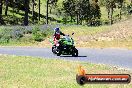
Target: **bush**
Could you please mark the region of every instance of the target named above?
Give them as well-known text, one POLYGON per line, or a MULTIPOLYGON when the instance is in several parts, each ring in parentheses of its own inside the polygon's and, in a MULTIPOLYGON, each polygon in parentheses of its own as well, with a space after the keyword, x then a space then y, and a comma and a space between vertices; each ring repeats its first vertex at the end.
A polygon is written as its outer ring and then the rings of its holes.
POLYGON ((128 14, 132 14, 132 4, 129 4, 127 7, 128 14))
POLYGON ((5 28, 2 28, 0 31, 0 43, 10 43, 8 42, 12 39, 16 39, 19 40, 22 36, 23 38, 23 32, 19 29, 15 29, 15 30, 12 28, 7 28, 9 27, 5 28))
POLYGON ((11 37, 11 29, 1 29, 0 34, 0 43, 8 43, 11 37))
POLYGON ((52 28, 51 27, 46 25, 47 26, 27 26, 25 27, 21 26, 17 26, 7 27, 9 26, 5 27, 4 26, 2 27, 1 25, 0 30, 0 43, 9 43, 11 41, 15 40, 16 42, 20 40, 24 37, 24 41, 26 37, 27 38, 29 37, 25 35, 29 35, 32 40, 32 41, 36 41, 40 42, 44 40, 46 37, 51 35, 52 33, 52 29, 51 31, 52 28))
POLYGON ((36 27, 34 28, 33 28, 32 32, 32 36, 34 40, 39 42, 43 41, 44 37, 46 37, 46 34, 42 32, 39 28, 40 27, 36 27))
POLYGON ((101 20, 97 18, 95 19, 94 17, 93 19, 89 21, 87 25, 90 26, 100 26, 101 24, 101 20))
POLYGON ((11 36, 13 39, 18 39, 19 40, 22 36, 23 38, 23 32, 20 30, 13 30, 11 36))
POLYGON ((32 36, 34 40, 40 42, 44 40, 47 36, 50 36, 54 33, 52 33, 53 31, 49 28, 48 27, 44 28, 42 26, 42 28, 37 26, 33 28, 32 32, 32 36))

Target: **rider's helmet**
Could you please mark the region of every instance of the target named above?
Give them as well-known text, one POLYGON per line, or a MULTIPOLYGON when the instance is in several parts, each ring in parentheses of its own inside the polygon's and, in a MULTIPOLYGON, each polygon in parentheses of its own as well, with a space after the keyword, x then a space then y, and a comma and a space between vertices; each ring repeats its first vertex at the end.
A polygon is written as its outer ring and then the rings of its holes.
POLYGON ((55 32, 57 32, 61 30, 57 27, 56 29, 55 27, 55 32))
POLYGON ((55 28, 54 32, 55 30, 55 34, 58 34, 60 37, 60 28, 58 27, 56 28, 55 28))

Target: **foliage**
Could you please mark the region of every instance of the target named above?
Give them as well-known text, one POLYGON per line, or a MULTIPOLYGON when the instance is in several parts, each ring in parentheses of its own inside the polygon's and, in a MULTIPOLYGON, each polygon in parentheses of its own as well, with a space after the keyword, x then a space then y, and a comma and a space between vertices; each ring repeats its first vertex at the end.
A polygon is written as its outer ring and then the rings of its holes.
POLYGON ((90 3, 89 0, 76 0, 78 1, 74 0, 67 0, 63 2, 63 9, 64 9, 66 14, 71 17, 71 23, 73 18, 76 19, 77 16, 77 24, 80 23, 78 24, 82 24, 82 21, 85 21, 88 26, 88 24, 92 25, 96 25, 97 23, 98 22, 95 20, 100 19, 101 16, 99 4, 98 6, 97 2, 94 2, 90 3), (96 22, 91 22, 94 18, 94 21, 96 21, 96 22))
POLYGON ((51 35, 52 32, 51 29, 41 29, 40 27, 36 26, 35 26, 32 31, 32 36, 34 40, 40 42, 44 40, 44 38, 50 35, 51 35))
POLYGON ((6 43, 8 43, 11 39, 15 39, 19 40, 22 36, 23 38, 23 32, 22 31, 18 29, 14 30, 9 28, 3 28, 2 30, 1 28, 0 35, 0 42, 3 43, 1 42, 6 43))
POLYGON ((54 7, 54 10, 57 5, 58 0, 49 0, 50 13, 51 13, 51 11, 54 7))
POLYGON ((104 20, 108 20, 109 18, 109 22, 114 23, 113 21, 117 20, 117 21, 123 19, 124 16, 127 17, 126 14, 129 15, 131 15, 132 10, 131 9, 131 2, 127 0, 37 0, 39 1, 35 0, 15 0, 15 2, 12 0, 4 0, 0 3, 2 3, 0 7, 0 24, 3 25, 22 25, 41 24, 45 24, 49 19, 49 24, 61 23, 64 24, 76 24, 83 25, 96 26, 100 25, 106 22, 102 22, 104 21, 99 19, 102 18, 104 18, 104 15, 101 15, 106 12, 101 12, 100 8, 102 8, 106 7, 108 16, 104 20), (117 13, 116 15, 120 14, 119 15, 118 20, 117 18, 114 14, 117 13), (118 13, 114 10, 117 9, 119 10, 118 13), (46 11, 46 7, 48 4, 48 6, 46 11), (123 8, 127 8, 128 9, 123 9, 123 8), (5 14, 3 13, 4 11, 5 13, 5 14), (40 1, 40 5, 39 3, 40 1))
POLYGON ((95 2, 94 1, 91 5, 90 9, 91 13, 90 15, 91 19, 89 23, 91 26, 99 26, 101 24, 100 21, 101 15, 101 11, 99 5, 95 2))
POLYGON ((128 5, 127 8, 128 14, 132 14, 132 3, 128 5))
POLYGON ((32 26, 33 27, 29 26, 24 27, 20 26, 16 26, 12 27, 0 27, 0 43, 3 44, 14 42, 24 42, 26 43, 30 41, 30 42, 37 41, 39 42, 44 40, 47 36, 51 36, 53 33, 53 32, 50 27, 32 26))
MULTIPOLYGON (((64 9, 66 14, 72 17, 75 16, 75 0, 65 0, 63 3, 63 9, 64 9)), ((71 20, 72 22, 72 19, 71 20)))

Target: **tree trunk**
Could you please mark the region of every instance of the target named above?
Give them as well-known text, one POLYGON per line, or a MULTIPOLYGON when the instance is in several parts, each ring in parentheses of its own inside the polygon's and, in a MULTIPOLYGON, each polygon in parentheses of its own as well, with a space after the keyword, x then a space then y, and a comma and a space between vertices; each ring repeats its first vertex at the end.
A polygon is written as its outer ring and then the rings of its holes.
POLYGON ((77 22, 77 26, 79 23, 79 17, 78 13, 76 18, 77 22))
POLYGON ((79 17, 79 24, 82 25, 82 18, 79 17))
POLYGON ((0 0, 0 25, 3 24, 4 24, 2 17, 2 3, 3 5, 2 0, 0 0))
POLYGON ((12 7, 13 11, 13 21, 15 16, 15 14, 14 16, 15 10, 15 0, 13 0, 13 9, 12 7))
POLYGON ((71 22, 72 24, 72 19, 73 19, 72 15, 70 16, 71 18, 71 22))
POLYGON ((49 14, 50 13, 51 15, 52 11, 52 6, 50 6, 49 14))
POLYGON ((34 0, 32 0, 32 20, 34 24, 34 2, 35 4, 34 0))
POLYGON ((29 0, 24 0, 25 10, 24 23, 25 26, 29 25, 28 24, 28 18, 29 6, 29 0))
POLYGON ((110 19, 110 9, 108 7, 108 19, 110 19))
POLYGON ((2 0, 0 0, 0 20, 1 22, 2 14, 2 0))
POLYGON ((5 4, 6 2, 5 14, 7 17, 8 5, 8 0, 6 0, 5 4))
POLYGON ((37 8, 39 8, 38 17, 39 22, 40 20, 40 0, 39 1, 38 5, 39 3, 39 7, 37 8))
POLYGON ((122 17, 122 5, 121 3, 120 13, 119 17, 120 16, 119 18, 121 21, 122 17))
POLYGON ((111 6, 110 11, 110 25, 114 24, 113 23, 113 8, 111 6))
POLYGON ((46 8, 47 6, 46 10, 47 8, 46 13, 46 24, 48 24, 48 12, 49 0, 47 0, 47 4, 46 8))

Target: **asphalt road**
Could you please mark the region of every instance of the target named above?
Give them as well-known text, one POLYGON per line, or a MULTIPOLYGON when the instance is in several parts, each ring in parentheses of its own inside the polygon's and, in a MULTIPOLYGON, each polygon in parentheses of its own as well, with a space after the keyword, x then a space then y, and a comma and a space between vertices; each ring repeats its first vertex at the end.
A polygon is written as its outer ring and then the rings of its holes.
POLYGON ((62 59, 73 60, 77 60, 87 62, 97 63, 101 64, 105 64, 109 65, 122 67, 125 68, 132 69, 132 50, 122 49, 99 49, 83 48, 78 48, 79 52, 79 57, 63 56, 60 57, 53 55, 50 48, 42 48, 26 47, 1 47, 0 50, 0 54, 19 55, 17 56, 29 56, 38 57, 55 58, 62 59))

